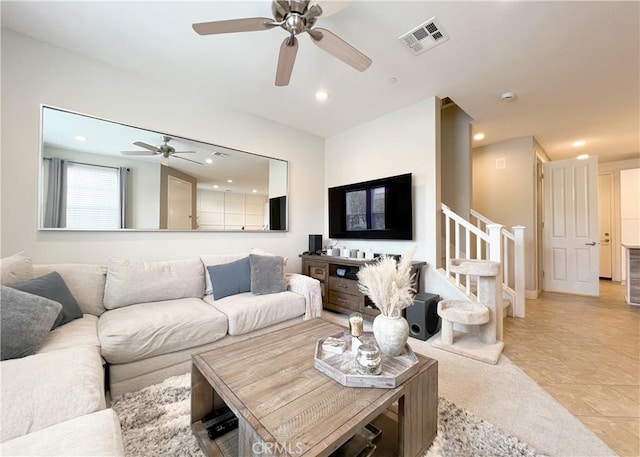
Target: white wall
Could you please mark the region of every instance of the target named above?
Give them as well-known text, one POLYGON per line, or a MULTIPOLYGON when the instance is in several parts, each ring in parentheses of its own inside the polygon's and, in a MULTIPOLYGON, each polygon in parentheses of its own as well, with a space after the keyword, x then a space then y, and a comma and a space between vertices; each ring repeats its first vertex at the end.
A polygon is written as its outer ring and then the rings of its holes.
POLYGON ((472 159, 471 136, 471 118, 460 108, 454 103, 442 109, 441 118, 441 169, 442 191, 442 202, 455 212, 464 218, 469 219, 472 206, 472 159))
POLYGON ((474 209, 495 222, 503 225, 510 229, 514 226, 521 225, 526 227, 525 232, 525 287, 527 291, 536 291, 536 254, 535 231, 536 157, 532 137, 522 137, 473 149, 473 196, 472 200, 474 209))
MULTIPOLYGON (((418 249, 414 259, 425 260, 432 266, 436 265, 439 253, 440 175, 440 147, 439 142, 440 120, 440 100, 434 97, 378 118, 326 139, 325 148, 325 184, 326 188, 411 172, 413 181, 414 229, 414 241, 339 240, 339 245, 354 248, 369 248, 378 253, 402 254, 417 243, 418 249)), ((328 232, 328 221, 325 220, 325 239, 328 232)), ((325 189, 325 214, 327 210, 327 197, 325 189)))
POLYGON ((87 262, 104 263, 110 255, 146 259, 182 258, 201 254, 239 252, 255 246, 289 257, 288 270, 300 270, 299 253, 307 249, 309 233, 318 233, 323 226, 324 214, 323 139, 250 114, 219 106, 212 102, 211 95, 224 88, 211 87, 211 93, 198 98, 184 96, 179 90, 102 63, 31 39, 3 28, 1 47, 2 94, 1 211, 1 257, 23 250, 37 262, 87 262), (127 124, 265 155, 289 161, 289 231, 284 233, 158 232, 55 232, 37 230, 37 194, 40 104, 46 104, 121 122, 127 124))

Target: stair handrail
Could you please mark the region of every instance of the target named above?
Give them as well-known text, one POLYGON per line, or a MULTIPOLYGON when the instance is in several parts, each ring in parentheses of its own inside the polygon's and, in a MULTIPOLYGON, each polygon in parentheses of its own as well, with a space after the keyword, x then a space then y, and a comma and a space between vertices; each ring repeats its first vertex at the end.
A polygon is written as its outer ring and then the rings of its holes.
MULTIPOLYGON (((513 314, 517 317, 525 318, 525 255, 524 226, 513 226, 511 232, 504 226, 501 231, 503 247, 502 251, 503 273, 503 289, 512 297, 513 307, 513 314), (510 280, 510 271, 509 264, 511 257, 508 253, 510 252, 509 246, 510 242, 513 247, 514 277, 513 287, 509 286, 510 280)), ((475 226, 482 230, 486 230, 486 227, 495 223, 491 219, 472 209, 471 208, 470 213, 471 218, 475 218, 475 226)))
MULTIPOLYGON (((484 246, 491 246, 490 239, 491 234, 480 229, 473 225, 466 219, 456 213, 442 202, 441 208, 445 218, 445 277, 452 277, 450 270, 450 262, 452 258, 465 258, 469 259, 473 258, 471 251, 471 241, 473 236, 476 245, 486 244, 484 246), (454 238, 453 242, 454 256, 451 255, 451 248, 452 244, 451 233, 451 224, 452 220, 454 224, 454 238), (465 249, 462 253, 461 244, 461 231, 464 230, 465 240, 465 249)), ((465 289, 467 295, 472 295, 471 290, 471 281, 465 281, 465 289)), ((461 287, 461 275, 456 273, 455 276, 455 282, 457 287, 461 287)), ((501 255, 494 253, 498 259, 501 255)), ((482 257, 475 257, 481 260, 482 257)))
MULTIPOLYGON (((497 261, 502 264, 502 275, 503 289, 511 298, 511 313, 517 317, 525 318, 525 273, 524 226, 514 226, 511 231, 493 221, 474 210, 470 210, 470 216, 475 219, 475 224, 454 212, 446 204, 440 204, 445 218, 445 276, 450 278, 449 264, 452 257, 451 252, 452 240, 455 257, 469 259, 473 258, 497 261), (514 288, 509 285, 510 258, 509 254, 511 245, 513 254, 514 270, 514 288), (471 239, 474 239, 476 247, 475 257, 471 257, 471 239), (460 230, 464 230, 465 238, 464 253, 462 251, 460 230), (454 222, 454 240, 451 239, 451 222, 454 222)), ((471 296, 471 281, 465 281, 466 294, 471 296)), ((461 287, 460 275, 455 276, 456 286, 461 287)))

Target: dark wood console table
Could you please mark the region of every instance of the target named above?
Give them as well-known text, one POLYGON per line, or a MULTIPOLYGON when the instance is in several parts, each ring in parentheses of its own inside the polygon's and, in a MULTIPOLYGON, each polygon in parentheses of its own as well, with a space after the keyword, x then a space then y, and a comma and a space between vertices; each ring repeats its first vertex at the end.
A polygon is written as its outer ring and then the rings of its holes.
MULTIPOLYGON (((320 281, 322 291, 323 309, 345 313, 359 312, 366 318, 371 320, 380 313, 370 299, 359 291, 357 278, 355 276, 360 267, 376 260, 362 260, 337 256, 317 255, 302 254, 302 274, 312 277, 320 281)), ((427 262, 412 262, 413 271, 416 275, 416 289, 419 290, 421 269, 427 262)))

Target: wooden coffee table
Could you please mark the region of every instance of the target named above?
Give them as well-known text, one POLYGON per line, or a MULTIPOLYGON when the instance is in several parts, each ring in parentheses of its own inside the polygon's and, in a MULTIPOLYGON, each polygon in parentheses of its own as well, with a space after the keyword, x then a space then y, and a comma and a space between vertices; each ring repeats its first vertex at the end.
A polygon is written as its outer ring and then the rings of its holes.
POLYGON ((397 387, 389 389, 345 387, 314 368, 314 352, 317 340, 343 330, 337 325, 317 318, 290 327, 193 356, 191 410, 191 428, 207 456, 328 456, 353 436, 368 423, 383 415, 398 421, 393 434, 383 433, 383 440, 392 439, 391 448, 395 456, 421 456, 436 436, 438 391, 437 386, 438 373, 436 361, 419 355, 419 368, 416 374, 397 387), (215 440, 209 439, 201 421, 201 417, 225 404, 234 412, 239 420, 238 432, 215 440))

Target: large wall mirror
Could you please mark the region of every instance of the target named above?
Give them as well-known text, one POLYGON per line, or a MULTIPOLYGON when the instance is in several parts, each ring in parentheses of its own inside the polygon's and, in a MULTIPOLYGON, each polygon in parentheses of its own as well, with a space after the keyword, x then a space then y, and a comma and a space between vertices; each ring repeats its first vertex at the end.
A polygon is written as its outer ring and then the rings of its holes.
POLYGON ((40 200, 39 228, 46 230, 198 230, 277 231, 287 230, 288 162, 163 133, 147 130, 43 105, 42 118, 40 200))

